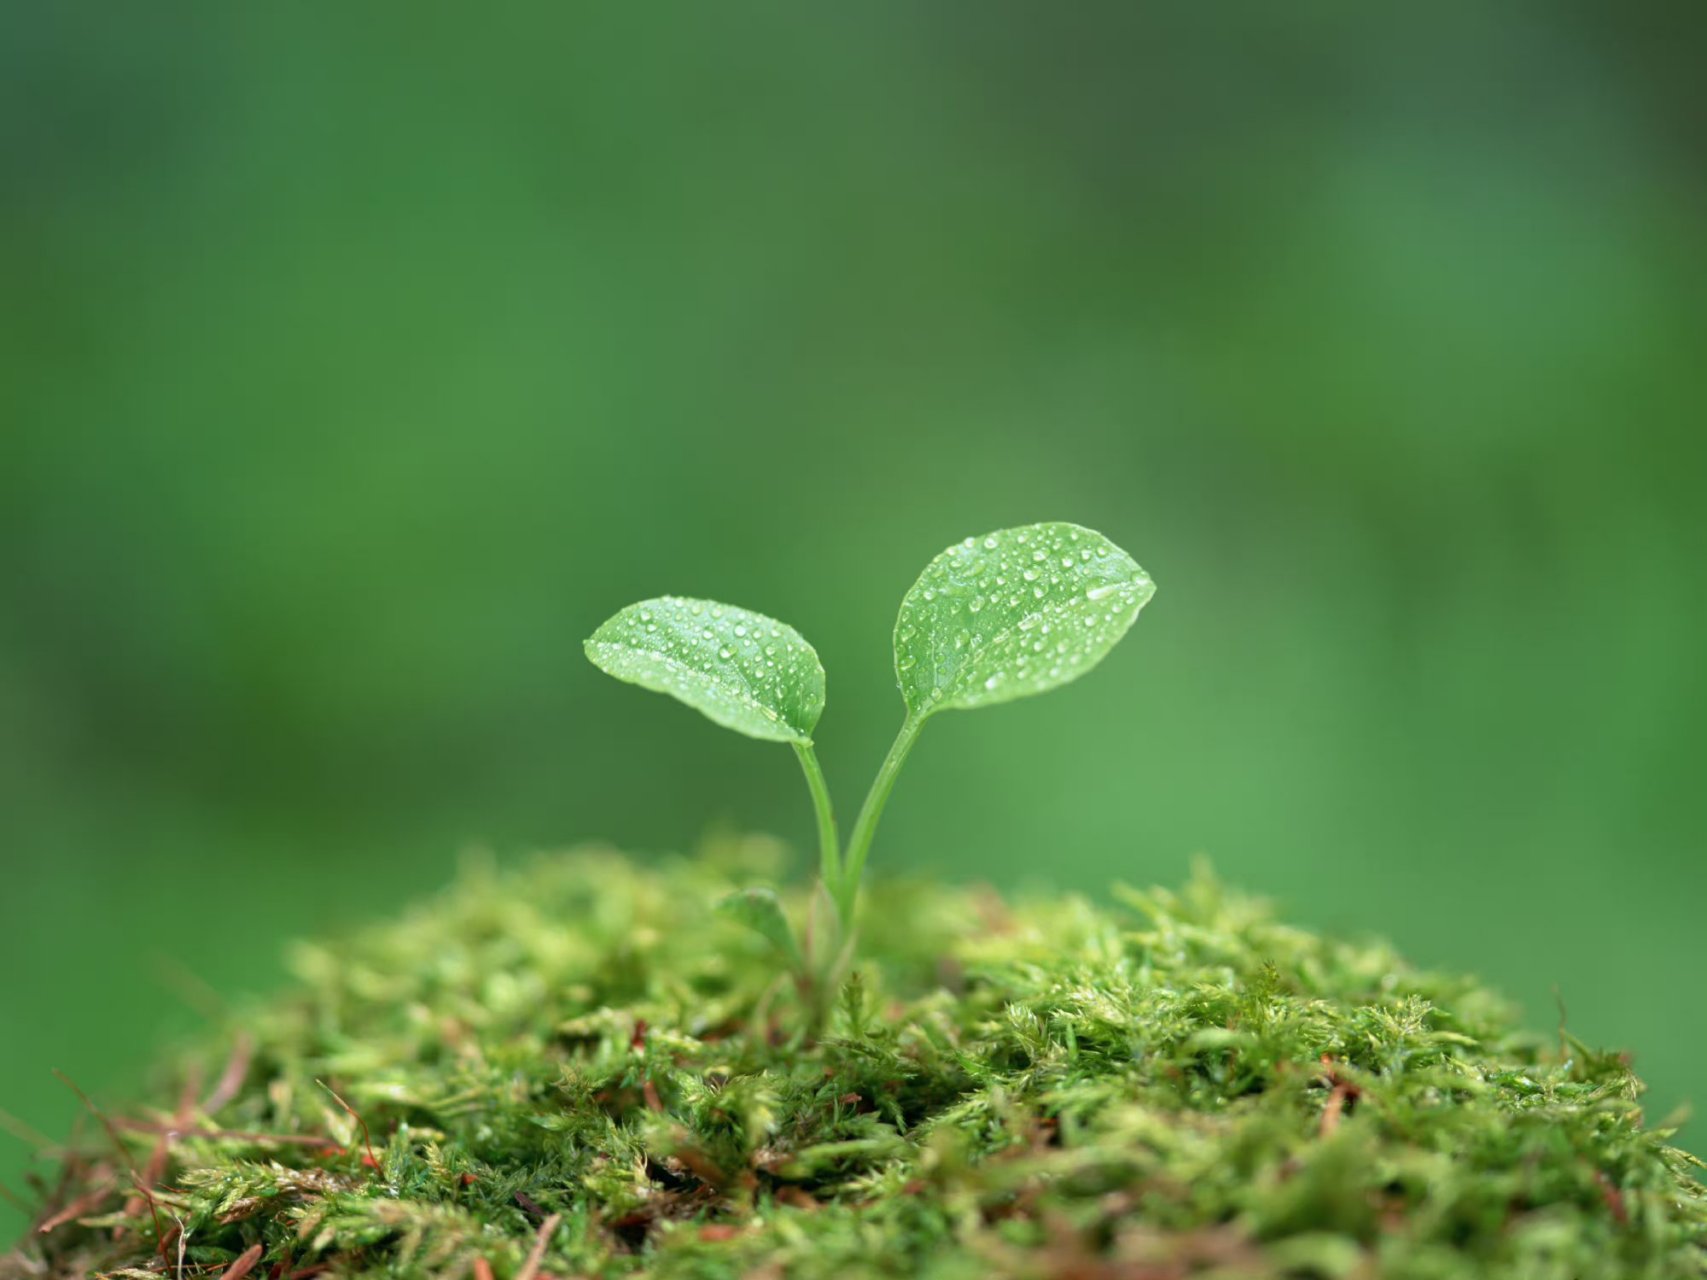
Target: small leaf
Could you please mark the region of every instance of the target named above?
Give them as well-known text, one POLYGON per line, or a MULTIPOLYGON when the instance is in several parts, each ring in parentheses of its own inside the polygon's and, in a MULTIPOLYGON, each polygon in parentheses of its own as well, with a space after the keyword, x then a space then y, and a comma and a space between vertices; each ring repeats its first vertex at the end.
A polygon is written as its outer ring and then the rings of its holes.
POLYGON ((804 970, 804 961, 795 940, 792 928, 784 913, 776 893, 768 888, 757 887, 740 890, 725 897, 715 905, 718 911, 744 925, 773 944, 797 970, 804 970))
POLYGON ((808 745, 825 702, 825 674, 815 651, 794 629, 769 617, 712 601, 663 596, 631 605, 610 618, 584 643, 587 656, 596 666, 618 679, 673 696, 719 724, 755 738, 808 745))
POLYGON ((909 712, 919 718, 947 708, 975 708, 1040 693, 1072 681, 1096 665, 1127 631, 1155 590, 1150 577, 1123 551, 1096 532, 1073 524, 1054 522, 1005 529, 951 546, 932 561, 903 599, 895 630, 896 671, 909 712))

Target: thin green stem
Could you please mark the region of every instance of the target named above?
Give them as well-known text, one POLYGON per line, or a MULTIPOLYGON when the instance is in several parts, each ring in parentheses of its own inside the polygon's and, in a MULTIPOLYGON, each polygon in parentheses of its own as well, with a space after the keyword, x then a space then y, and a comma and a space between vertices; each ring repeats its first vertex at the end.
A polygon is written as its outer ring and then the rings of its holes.
POLYGON ((801 765, 811 792, 816 813, 819 834, 821 861, 821 874, 826 885, 835 885, 841 876, 840 844, 832 804, 823 772, 811 745, 796 743, 794 748, 801 765))
POLYGON ((855 821, 840 879, 829 881, 845 935, 851 935, 863 868, 881 815, 900 769, 923 727, 924 717, 909 713, 882 763, 855 821))

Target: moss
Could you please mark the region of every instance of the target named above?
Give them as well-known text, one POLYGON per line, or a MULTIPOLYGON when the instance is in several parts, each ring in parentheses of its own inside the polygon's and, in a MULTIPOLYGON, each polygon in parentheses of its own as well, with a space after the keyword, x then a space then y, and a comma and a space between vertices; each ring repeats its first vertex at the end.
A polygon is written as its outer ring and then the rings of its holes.
POLYGON ((1643 1128, 1637 1080, 1622 1057, 1525 1035, 1501 1000, 1466 978, 1416 971, 1382 945, 1348 945, 1288 927, 1201 875, 1181 893, 1118 891, 1116 911, 1068 897, 1007 904, 988 891, 890 883, 873 891, 856 975, 839 994, 822 1036, 807 1038, 805 1001, 756 939, 708 909, 720 890, 775 869, 769 843, 746 839, 697 859, 647 868, 609 851, 578 851, 505 874, 479 868, 398 922, 295 951, 295 989, 246 1015, 159 1087, 167 1105, 109 1124, 115 1137, 70 1158, 27 1241, 0 1265, 4 1277, 177 1274, 724 1277, 869 1275, 1113 1277, 1707 1277, 1707 1194, 1665 1132, 1643 1128))

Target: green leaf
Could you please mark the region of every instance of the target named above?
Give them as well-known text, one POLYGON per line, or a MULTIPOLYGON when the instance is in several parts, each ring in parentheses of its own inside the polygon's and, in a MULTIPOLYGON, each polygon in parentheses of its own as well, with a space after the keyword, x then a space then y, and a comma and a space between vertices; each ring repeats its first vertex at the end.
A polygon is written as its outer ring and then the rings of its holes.
POLYGON ((1155 590, 1151 579, 1124 551, 1093 530, 1056 521, 1007 529, 952 545, 932 561, 903 599, 895 630, 896 671, 909 712, 916 720, 948 708, 976 708, 1041 693, 1069 682, 1093 668, 1125 634, 1155 590))
POLYGON ((768 888, 756 887, 734 892, 718 901, 716 908, 719 912, 737 921, 773 944, 797 970, 804 971, 805 965, 790 925, 775 892, 768 888))
POLYGON ((808 745, 825 702, 825 674, 815 651, 793 628, 763 615, 711 601, 677 597, 661 597, 631 605, 609 619, 584 643, 587 656, 596 666, 620 680, 671 695, 721 725, 755 738, 808 745))

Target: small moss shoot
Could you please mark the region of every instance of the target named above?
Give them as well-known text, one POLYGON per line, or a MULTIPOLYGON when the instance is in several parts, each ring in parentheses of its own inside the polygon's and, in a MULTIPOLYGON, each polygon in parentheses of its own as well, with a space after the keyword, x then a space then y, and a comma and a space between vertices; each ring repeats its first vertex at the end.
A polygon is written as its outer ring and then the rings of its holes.
MULTIPOLYGON (((610 851, 576 851, 503 874, 481 865, 399 921, 294 951, 295 986, 214 1034, 160 1080, 154 1109, 109 1112, 68 1155, 25 1240, 0 1263, 0 1277, 438 1276, 509 1280, 625 1275, 664 1277, 1238 1277, 1555 1278, 1707 1276, 1707 1197, 1692 1161, 1642 1120, 1639 1083, 1623 1057, 1522 1032, 1504 1002, 1470 979, 1415 970, 1383 945, 1339 943, 1283 924, 1202 874, 1181 892, 1119 890, 1110 909, 1070 896, 1006 903, 990 891, 892 883, 874 885, 859 959, 818 1036, 767 943, 706 904, 780 870, 771 841, 729 839, 703 857, 647 867, 610 851)), ((796 920, 807 910, 803 891, 782 900, 796 920)))

